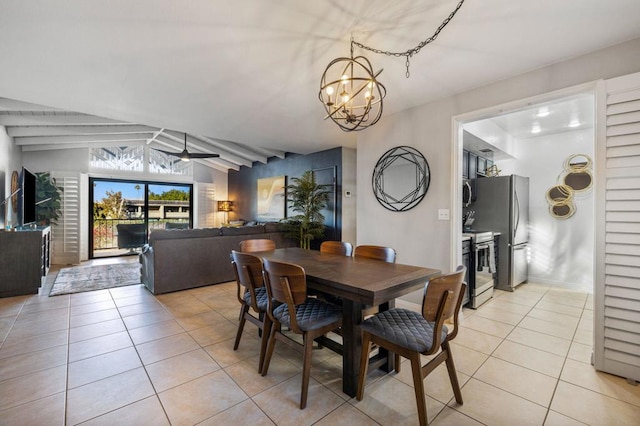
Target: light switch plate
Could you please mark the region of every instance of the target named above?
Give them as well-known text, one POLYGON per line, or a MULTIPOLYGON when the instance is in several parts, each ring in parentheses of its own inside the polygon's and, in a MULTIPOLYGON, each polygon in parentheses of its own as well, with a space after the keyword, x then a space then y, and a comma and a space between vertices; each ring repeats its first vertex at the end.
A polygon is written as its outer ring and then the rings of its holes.
POLYGON ((450 211, 447 209, 439 209, 438 212, 438 219, 441 220, 449 220, 450 218, 450 211))

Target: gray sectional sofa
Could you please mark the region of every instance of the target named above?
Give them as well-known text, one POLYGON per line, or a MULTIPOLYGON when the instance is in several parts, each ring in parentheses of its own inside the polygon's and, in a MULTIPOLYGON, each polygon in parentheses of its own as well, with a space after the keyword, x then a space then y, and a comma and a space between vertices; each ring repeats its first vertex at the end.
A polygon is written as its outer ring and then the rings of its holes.
POLYGON ((248 239, 272 239, 278 248, 295 246, 297 242, 286 237, 277 223, 268 223, 264 225, 219 228, 154 230, 150 235, 148 244, 144 246, 139 258, 141 265, 141 280, 153 294, 159 294, 230 281, 235 279, 230 260, 231 249, 239 250, 239 242, 248 239))

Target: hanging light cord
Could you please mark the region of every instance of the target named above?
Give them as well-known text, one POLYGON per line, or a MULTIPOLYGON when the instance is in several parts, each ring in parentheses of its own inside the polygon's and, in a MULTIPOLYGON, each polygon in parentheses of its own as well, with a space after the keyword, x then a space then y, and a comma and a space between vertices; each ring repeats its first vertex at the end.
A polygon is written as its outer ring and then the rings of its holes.
POLYGON ((439 34, 452 19, 465 2, 461 0, 450 14, 441 24, 436 30, 432 36, 421 42, 415 47, 404 52, 391 52, 373 48, 362 44, 352 39, 351 40, 351 45, 352 57, 353 55, 353 45, 365 50, 367 50, 379 54, 383 54, 388 56, 401 57, 406 57, 406 78, 409 78, 410 74, 409 70, 411 57, 419 52, 423 47, 432 42, 437 38, 439 34))

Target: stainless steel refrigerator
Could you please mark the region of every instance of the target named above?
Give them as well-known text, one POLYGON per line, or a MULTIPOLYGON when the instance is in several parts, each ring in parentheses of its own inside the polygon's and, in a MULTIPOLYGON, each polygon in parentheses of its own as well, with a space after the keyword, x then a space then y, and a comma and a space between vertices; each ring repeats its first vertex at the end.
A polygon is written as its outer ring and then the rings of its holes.
POLYGON ((476 179, 476 200, 468 209, 475 211, 473 227, 478 230, 497 232, 501 233, 498 247, 498 277, 495 287, 502 290, 512 291, 517 285, 526 281, 528 277, 529 229, 529 178, 516 175, 481 178, 476 179))

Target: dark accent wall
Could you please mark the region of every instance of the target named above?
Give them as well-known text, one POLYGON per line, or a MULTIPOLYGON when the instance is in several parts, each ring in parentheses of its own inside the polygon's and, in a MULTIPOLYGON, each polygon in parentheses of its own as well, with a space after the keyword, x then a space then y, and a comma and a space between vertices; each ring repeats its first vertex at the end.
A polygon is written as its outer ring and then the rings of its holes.
MULTIPOLYGON (((342 148, 341 147, 306 155, 287 154, 284 159, 274 157, 268 160, 267 164, 254 163, 252 168, 243 167, 238 171, 229 170, 228 179, 228 190, 229 198, 233 203, 233 211, 230 215, 230 220, 242 219, 247 220, 255 220, 257 208, 257 179, 285 175, 287 185, 292 177, 300 177, 302 173, 308 170, 326 171, 331 168, 335 168, 336 181, 335 194, 332 201, 335 205, 336 218, 334 230, 330 230, 325 236, 325 240, 332 239, 341 240, 342 219, 341 217, 342 203, 340 194, 342 193, 342 148)), ((287 211, 287 215, 293 214, 287 211)))

